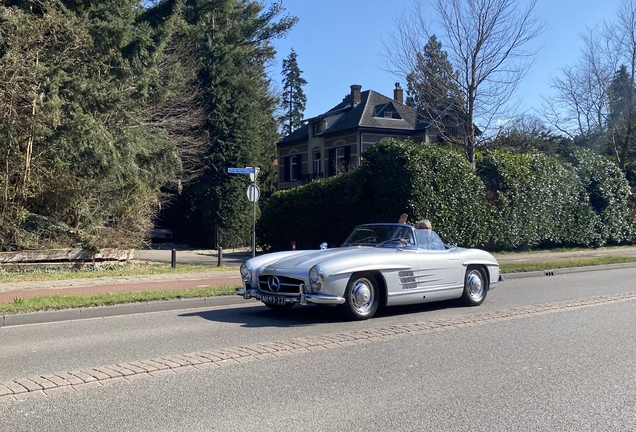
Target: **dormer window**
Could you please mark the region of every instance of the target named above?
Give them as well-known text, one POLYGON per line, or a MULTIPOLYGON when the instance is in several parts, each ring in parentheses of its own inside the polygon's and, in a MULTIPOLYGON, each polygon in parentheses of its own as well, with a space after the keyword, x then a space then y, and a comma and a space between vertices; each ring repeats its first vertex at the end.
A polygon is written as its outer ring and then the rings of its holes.
POLYGON ((316 136, 323 132, 324 130, 324 120, 321 119, 312 123, 312 136, 316 136))
POLYGON ((373 116, 375 117, 391 119, 402 119, 398 112, 394 107, 393 103, 389 102, 389 103, 378 105, 374 107, 373 116))

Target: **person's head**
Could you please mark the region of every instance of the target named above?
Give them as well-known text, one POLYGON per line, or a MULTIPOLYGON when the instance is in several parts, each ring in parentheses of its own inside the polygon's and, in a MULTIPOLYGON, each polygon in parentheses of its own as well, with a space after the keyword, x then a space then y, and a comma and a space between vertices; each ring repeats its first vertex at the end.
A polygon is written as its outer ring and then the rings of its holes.
POLYGON ((415 227, 417 228, 415 229, 425 229, 432 230, 432 225, 430 221, 426 219, 417 222, 415 227))

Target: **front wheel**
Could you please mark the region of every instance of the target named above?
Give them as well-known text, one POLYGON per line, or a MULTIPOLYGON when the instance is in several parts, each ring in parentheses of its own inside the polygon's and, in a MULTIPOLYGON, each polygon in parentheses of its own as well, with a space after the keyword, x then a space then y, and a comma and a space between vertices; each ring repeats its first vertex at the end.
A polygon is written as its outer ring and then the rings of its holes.
POLYGON ((486 297, 488 289, 487 288, 487 279, 483 269, 475 266, 469 266, 466 271, 464 288, 461 300, 466 306, 477 306, 483 303, 486 297))
POLYGON ((363 320, 371 318, 377 311, 379 304, 379 296, 380 294, 375 276, 367 272, 353 275, 348 282, 345 294, 345 301, 344 306, 348 316, 356 320, 363 320))

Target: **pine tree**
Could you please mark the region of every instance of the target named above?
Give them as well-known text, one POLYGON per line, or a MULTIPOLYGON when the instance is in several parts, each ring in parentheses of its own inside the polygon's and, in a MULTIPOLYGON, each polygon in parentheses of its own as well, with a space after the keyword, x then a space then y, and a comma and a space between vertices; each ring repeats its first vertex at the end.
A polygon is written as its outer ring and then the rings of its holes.
POLYGON ((460 93, 455 81, 453 68, 448 59, 448 55, 442 48, 442 44, 437 39, 433 34, 421 52, 416 53, 417 62, 413 70, 407 77, 407 95, 406 104, 424 113, 434 112, 458 100, 460 93))
MULTIPOLYGON (((138 246, 161 198, 161 186, 179 170, 180 165, 174 143, 159 129, 143 122, 143 111, 158 88, 157 66, 178 10, 177 1, 165 0, 156 8, 144 9, 137 0, 74 1, 46 2, 24 0, 11 8, 0 5, 0 58, 0 69, 7 73, 0 79, 0 111, 9 115, 0 116, 1 165, 10 168, 0 181, 4 192, 0 202, 0 229, 11 225, 19 230, 18 225, 8 222, 13 215, 32 214, 72 228, 84 244, 95 246, 138 246), (110 216, 119 224, 119 240, 102 237, 104 221, 110 216)), ((0 247, 26 247, 16 243, 0 247)))
POLYGON ((223 248, 244 246, 251 243, 252 212, 246 198, 247 176, 228 174, 227 167, 259 166, 261 170, 258 181, 265 178, 267 173, 274 171, 272 157, 275 152, 275 144, 279 137, 275 115, 276 103, 266 71, 266 64, 274 58, 275 52, 270 42, 275 38, 282 37, 295 23, 295 18, 283 17, 277 20, 283 9, 278 2, 266 9, 258 2, 242 0, 187 0, 185 17, 188 31, 196 45, 200 64, 199 83, 208 118, 206 129, 209 140, 209 149, 203 157, 204 170, 196 182, 184 188, 178 199, 166 212, 165 217, 177 235, 194 244, 223 248))
POLYGON ((293 47, 287 59, 283 60, 282 69, 282 73, 284 77, 282 82, 284 89, 281 97, 280 106, 284 114, 279 117, 283 128, 284 135, 288 135, 302 126, 302 121, 303 115, 306 105, 306 97, 303 91, 302 87, 307 84, 307 81, 301 77, 302 72, 299 68, 297 60, 297 54, 293 47))

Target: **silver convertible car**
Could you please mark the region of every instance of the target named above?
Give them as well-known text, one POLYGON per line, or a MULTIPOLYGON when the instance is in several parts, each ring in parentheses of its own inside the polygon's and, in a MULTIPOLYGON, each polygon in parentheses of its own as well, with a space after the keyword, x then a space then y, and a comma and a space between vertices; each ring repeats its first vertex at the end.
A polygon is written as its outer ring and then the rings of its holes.
POLYGON ((326 244, 321 245, 321 250, 295 250, 266 254, 252 258, 241 265, 240 272, 243 279, 243 286, 237 289, 237 294, 246 299, 256 299, 275 310, 286 310, 297 304, 342 305, 350 317, 358 320, 371 318, 379 307, 422 303, 453 299, 460 299, 465 305, 474 306, 483 303, 488 292, 501 280, 498 262, 490 253, 477 249, 463 248, 444 244, 432 230, 414 229, 411 225, 395 223, 378 223, 357 226, 341 247, 328 249, 326 244))

